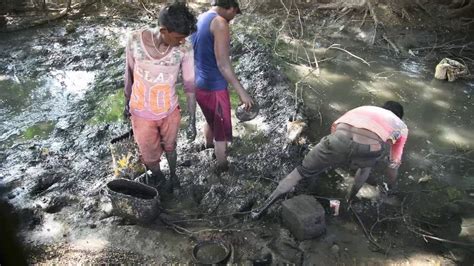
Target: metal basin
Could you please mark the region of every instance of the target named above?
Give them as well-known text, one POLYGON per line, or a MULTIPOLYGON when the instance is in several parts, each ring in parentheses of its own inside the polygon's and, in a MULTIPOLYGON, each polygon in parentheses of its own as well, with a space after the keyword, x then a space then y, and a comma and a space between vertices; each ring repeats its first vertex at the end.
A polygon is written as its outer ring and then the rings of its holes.
POLYGON ((241 105, 236 108, 235 113, 236 117, 242 122, 249 121, 253 119, 258 115, 259 111, 259 106, 255 101, 254 103, 250 109, 251 110, 245 110, 244 105, 241 105))
POLYGON ((194 246, 193 251, 193 257, 196 263, 205 264, 212 264, 225 263, 229 257, 231 250, 227 244, 222 241, 216 240, 210 240, 208 241, 204 241, 200 242, 194 246))

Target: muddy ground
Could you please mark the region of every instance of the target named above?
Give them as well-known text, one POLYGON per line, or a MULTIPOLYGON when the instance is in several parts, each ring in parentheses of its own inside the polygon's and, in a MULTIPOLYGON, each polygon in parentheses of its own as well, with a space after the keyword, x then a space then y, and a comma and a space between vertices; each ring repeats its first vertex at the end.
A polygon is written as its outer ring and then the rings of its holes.
MULTIPOLYGON (((178 147, 178 173, 182 188, 162 195, 162 214, 150 224, 144 225, 114 215, 106 189, 106 182, 115 179, 109 142, 112 138, 128 131, 130 125, 121 118, 124 54, 126 32, 154 23, 150 18, 138 17, 140 7, 124 5, 106 9, 96 6, 83 16, 0 36, 1 133, 0 140, 0 190, 4 199, 13 205, 21 220, 19 235, 30 263, 194 263, 191 250, 196 243, 209 239, 222 239, 233 246, 230 262, 250 264, 292 263, 297 264, 472 264, 473 222, 473 123, 472 80, 464 79, 454 85, 433 81, 430 88, 436 91, 440 88, 456 90, 452 98, 438 92, 445 101, 437 100, 436 104, 444 107, 449 100, 456 103, 443 109, 456 123, 447 139, 455 138, 455 143, 438 141, 416 126, 424 120, 431 124, 442 123, 426 115, 434 110, 421 96, 394 90, 392 94, 375 90, 354 95, 343 92, 348 89, 359 90, 357 86, 344 81, 344 77, 372 76, 366 87, 404 84, 405 80, 431 80, 438 59, 460 51, 448 45, 437 49, 435 44, 467 44, 462 55, 469 59, 473 57, 472 28, 425 18, 421 21, 401 19, 391 27, 385 22, 385 34, 401 49, 400 54, 380 36, 382 29, 375 30, 363 11, 344 12, 305 10, 300 17, 294 12, 279 32, 286 13, 283 9, 256 16, 244 14, 233 23, 233 58, 237 74, 261 106, 260 115, 252 121, 234 124, 234 139, 230 152, 231 170, 219 175, 214 172, 212 150, 199 151, 202 135, 190 144, 180 132, 178 147), (260 221, 250 221, 246 214, 275 188, 276 182, 292 170, 310 149, 329 129, 330 122, 344 111, 361 104, 378 104, 392 96, 410 106, 426 106, 407 115, 409 126, 415 129, 401 173, 401 193, 390 202, 373 186, 366 186, 353 207, 356 217, 343 202, 340 215, 334 218, 327 207, 327 198, 343 199, 351 181, 344 169, 328 172, 316 181, 302 182, 290 196, 308 194, 316 196, 326 209, 327 231, 322 237, 298 242, 281 223, 279 203, 260 221), (288 144, 286 126, 289 118, 295 116, 295 107, 308 126, 296 143, 288 144), (307 74, 314 66, 303 60, 306 56, 303 46, 319 58, 321 73, 319 78, 307 74), (370 62, 372 69, 364 70, 362 61, 346 54, 324 49, 335 43, 370 62), (295 82, 306 89, 295 95, 295 82), (305 22, 298 34, 288 29, 299 29, 301 17, 305 22), (389 76, 398 73, 406 73, 392 81, 389 76), (429 141, 438 145, 426 146, 429 141)), ((375 174, 374 183, 382 184, 381 175, 375 174)), ((198 125, 202 127, 204 120, 200 114, 198 125)), ((472 68, 472 60, 464 59, 472 68)), ((424 86, 412 86, 422 91, 424 86)))

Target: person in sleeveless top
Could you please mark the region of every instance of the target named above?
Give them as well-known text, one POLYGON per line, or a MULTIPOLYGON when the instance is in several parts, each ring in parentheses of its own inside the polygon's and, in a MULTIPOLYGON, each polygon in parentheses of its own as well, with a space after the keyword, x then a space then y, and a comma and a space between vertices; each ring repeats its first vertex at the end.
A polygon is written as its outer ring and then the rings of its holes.
POLYGON ((408 129, 405 123, 401 120, 404 114, 403 105, 393 101, 388 101, 382 107, 372 106, 361 106, 347 112, 332 124, 331 134, 323 138, 305 157, 301 165, 295 168, 292 172, 279 182, 278 186, 262 205, 251 212, 251 217, 257 219, 279 198, 290 191, 301 179, 315 177, 329 168, 334 168, 342 166, 349 166, 356 169, 355 181, 348 196, 348 201, 352 200, 365 182, 376 162, 382 160, 388 152, 391 160, 387 167, 388 185, 392 190, 396 184, 398 169, 400 165, 404 147, 408 136, 408 129))
POLYGON ((235 89, 246 109, 249 110, 253 104, 253 100, 240 83, 233 70, 230 59, 230 38, 229 23, 236 15, 240 13, 240 9, 237 0, 213 0, 211 3, 211 9, 198 17, 197 30, 192 36, 192 40, 194 51, 196 83, 196 99, 206 119, 206 124, 204 129, 205 141, 204 148, 214 148, 217 161, 217 166, 216 170, 219 172, 227 170, 228 166, 227 153, 227 145, 232 139, 231 108, 228 89, 229 84, 235 89))
POLYGON ((193 141, 196 135, 195 120, 195 111, 196 103, 195 98, 194 59, 192 45, 184 39, 196 30, 196 18, 185 5, 179 3, 166 6, 159 13, 159 27, 155 29, 142 29, 132 32, 129 37, 126 48, 125 89, 124 87, 125 101, 124 116, 131 120, 135 140, 138 145, 142 160, 146 167, 152 174, 145 179, 145 183, 156 187, 160 186, 165 179, 160 167, 160 159, 164 150, 169 164, 171 188, 180 185, 176 176, 176 143, 181 117, 176 84, 179 73, 181 72, 187 101, 187 108, 189 115, 189 123, 186 130, 189 139, 193 141))

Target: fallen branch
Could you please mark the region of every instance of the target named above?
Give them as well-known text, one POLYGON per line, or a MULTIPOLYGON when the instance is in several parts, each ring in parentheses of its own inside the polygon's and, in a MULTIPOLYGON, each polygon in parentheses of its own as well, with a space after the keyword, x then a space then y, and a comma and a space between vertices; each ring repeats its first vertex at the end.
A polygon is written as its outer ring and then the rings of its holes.
MULTIPOLYGON (((280 1, 287 13, 287 15, 284 21, 283 21, 281 26, 277 32, 275 39, 274 45, 273 46, 273 50, 276 55, 278 55, 278 53, 276 51, 276 47, 278 44, 279 37, 281 32, 284 28, 286 25, 288 19, 290 15, 290 8, 289 10, 283 1, 284 0, 280 0, 280 1)), ((291 6, 290 7, 291 9, 291 6)))
POLYGON ((362 221, 358 214, 355 211, 352 207, 353 206, 349 205, 349 208, 353 214, 356 218, 364 233, 364 234, 369 242, 373 244, 377 249, 378 250, 374 250, 378 252, 382 251, 385 253, 383 254, 388 254, 388 250, 379 245, 369 234, 362 221))
POLYGON ((442 242, 447 243, 464 246, 473 247, 474 247, 474 243, 468 243, 464 242, 456 241, 445 239, 431 235, 426 234, 418 232, 410 228, 407 229, 414 233, 423 237, 427 243, 428 242, 426 239, 426 238, 442 242))
POLYGON ((355 55, 348 51, 344 49, 338 47, 336 47, 340 45, 338 44, 334 44, 330 46, 326 49, 328 50, 330 49, 334 49, 346 52, 347 53, 357 59, 361 61, 370 67, 370 65, 367 61, 360 57, 355 55))
POLYGON ((300 30, 301 30, 300 34, 300 38, 302 38, 304 34, 304 29, 301 17, 301 14, 299 9, 296 3, 295 2, 295 6, 298 14, 298 19, 300 26, 300 30))
POLYGON ((364 24, 366 20, 367 15, 369 10, 368 8, 365 8, 365 10, 363 18, 360 26, 358 27, 361 28, 362 28, 362 27, 364 24))
MULTIPOLYGON (((321 4, 317 6, 316 5, 316 10, 324 10, 335 9, 339 9, 342 7, 341 2, 337 2, 339 3, 321 4)), ((360 4, 355 4, 343 3, 344 7, 350 9, 357 9, 362 8, 365 4, 366 3, 360 4)))
POLYGON ((146 12, 153 16, 156 16, 156 13, 153 12, 148 9, 145 4, 143 0, 139 0, 140 2, 140 3, 146 12))
POLYGON ((395 43, 390 40, 386 35, 387 34, 383 34, 382 36, 384 40, 386 40, 389 45, 394 49, 397 54, 401 53, 400 52, 400 51, 396 45, 395 44, 395 43))
POLYGON ((373 6, 370 1, 371 0, 367 0, 367 2, 366 3, 369 10, 374 21, 374 34, 373 38, 371 42, 371 45, 374 45, 377 33, 377 30, 378 26, 380 23, 377 17, 373 6))
POLYGON ((295 115, 294 119, 296 116, 296 115, 298 107, 298 96, 299 84, 304 81, 307 77, 311 75, 314 71, 319 70, 319 68, 312 68, 308 73, 295 83, 295 115))

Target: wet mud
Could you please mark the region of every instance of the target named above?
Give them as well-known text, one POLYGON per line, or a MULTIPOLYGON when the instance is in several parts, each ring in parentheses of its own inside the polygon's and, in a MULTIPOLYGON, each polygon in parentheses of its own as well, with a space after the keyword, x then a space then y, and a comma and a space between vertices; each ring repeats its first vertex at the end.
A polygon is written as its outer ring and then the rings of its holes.
MULTIPOLYGON (((451 264, 471 261, 471 247, 433 241, 426 242, 415 229, 423 228, 444 238, 472 244, 472 168, 472 92, 474 84, 467 79, 452 85, 431 80, 433 67, 421 58, 395 58, 385 50, 368 50, 362 41, 346 47, 374 63, 370 70, 344 54, 329 54, 334 60, 321 65, 321 77, 305 80, 302 91, 295 93, 295 83, 305 76, 308 70, 278 57, 261 29, 271 22, 244 16, 233 23, 233 59, 238 76, 259 105, 259 115, 251 121, 241 122, 233 116, 234 139, 230 148, 230 170, 216 174, 212 149, 201 149, 202 135, 189 144, 181 131, 178 142, 178 176, 182 187, 161 195, 160 216, 143 225, 117 214, 107 193, 107 182, 116 179, 109 141, 129 131, 130 125, 121 118, 125 38, 128 31, 148 25, 150 19, 126 19, 130 13, 124 13, 124 18, 87 17, 75 22, 75 31, 66 30, 67 21, 14 34, 1 34, 0 43, 0 84, 2 88, 0 136, 0 194, 14 206, 20 217, 20 239, 29 253, 28 262, 34 263, 192 263, 194 244, 208 240, 218 240, 233 244, 229 262, 258 265, 285 263, 302 265, 319 264, 416 263, 421 262, 451 264), (362 226, 343 202, 340 216, 331 216, 328 199, 344 199, 352 180, 344 170, 330 171, 313 180, 304 180, 289 196, 307 194, 315 196, 326 209, 327 232, 317 239, 297 241, 281 223, 279 202, 260 220, 252 222, 246 214, 265 199, 276 186, 277 182, 294 168, 315 143, 329 131, 330 123, 344 111, 361 104, 375 104, 394 97, 408 104, 407 119, 414 136, 407 146, 407 158, 401 176, 403 193, 394 203, 382 197, 378 186, 364 186, 352 210, 361 217, 362 226), (306 126, 292 139, 288 140, 287 125, 297 117, 304 119, 306 126), (381 253, 367 239, 366 232, 387 250, 381 253), (441 112, 442 121, 429 113, 441 112)), ((320 42, 319 46, 341 40, 333 36, 320 42)), ((291 53, 293 46, 282 43, 279 48, 291 53)), ((384 179, 377 173, 372 183, 380 185, 384 179)), ((350 41, 350 30, 336 33, 350 41)), ((198 114, 198 127, 203 128, 204 117, 198 114)), ((165 175, 170 174, 164 157, 162 163, 165 175)), ((127 195, 136 191, 118 191, 127 195)), ((149 192, 142 196, 148 200, 149 192)))

